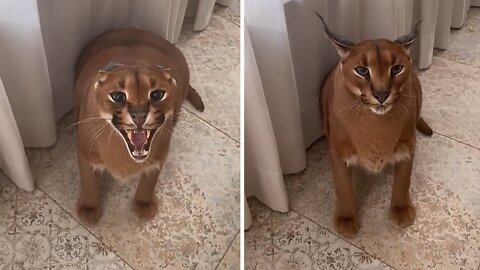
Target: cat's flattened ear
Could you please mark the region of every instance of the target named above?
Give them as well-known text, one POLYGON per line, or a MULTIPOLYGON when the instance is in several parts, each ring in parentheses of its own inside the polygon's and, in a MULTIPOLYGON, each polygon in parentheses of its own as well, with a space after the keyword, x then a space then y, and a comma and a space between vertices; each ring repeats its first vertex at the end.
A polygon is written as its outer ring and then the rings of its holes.
POLYGON ((405 35, 401 36, 394 41, 396 43, 402 46, 408 54, 408 52, 410 47, 416 38, 418 34, 418 32, 419 24, 423 21, 421 20, 415 24, 413 28, 414 28, 411 32, 405 35))
POLYGON ((110 74, 102 74, 96 82, 95 81, 94 88, 96 89, 103 86, 107 79, 108 79, 109 75, 110 74))
POLYGON ((95 89, 102 86, 105 83, 109 76, 108 72, 110 72, 124 65, 122 64, 121 64, 113 62, 108 62, 104 67, 99 70, 99 72, 101 75, 97 81, 95 82, 94 87, 95 89))
POLYGON ((155 64, 154 66, 159 69, 161 70, 168 69, 170 68, 167 68, 164 66, 160 64, 155 64))
POLYGON ((169 83, 175 87, 176 89, 177 85, 176 81, 173 77, 170 71, 170 69, 166 70, 165 70, 164 74, 166 77, 169 83))
POLYGON ((336 34, 330 31, 327 26, 322 16, 318 13, 315 14, 320 18, 322 22, 324 27, 324 31, 326 35, 331 41, 337 50, 340 55, 342 59, 345 59, 349 54, 355 45, 355 44, 344 37, 336 34))
POLYGON ((178 87, 177 86, 176 80, 173 77, 171 73, 171 69, 160 64, 156 64, 155 67, 159 68, 163 73, 166 77, 169 83, 173 85, 174 87, 178 87))
POLYGON ((112 71, 117 68, 122 66, 123 65, 118 63, 112 62, 110 62, 98 71, 101 73, 103 73, 112 71))

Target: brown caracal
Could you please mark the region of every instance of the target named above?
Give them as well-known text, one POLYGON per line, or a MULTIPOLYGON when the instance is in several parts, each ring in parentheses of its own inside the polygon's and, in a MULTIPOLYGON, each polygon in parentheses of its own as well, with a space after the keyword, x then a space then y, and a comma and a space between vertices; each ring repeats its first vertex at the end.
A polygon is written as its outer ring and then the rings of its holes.
POLYGON ((335 230, 347 237, 353 237, 358 231, 360 225, 352 182, 352 165, 359 166, 372 173, 380 173, 389 163, 394 165, 394 178, 391 202, 391 211, 394 221, 402 227, 411 225, 414 221, 416 212, 411 200, 409 192, 416 140, 416 129, 427 135, 432 135, 432 130, 420 116, 422 101, 422 92, 419 80, 413 69, 409 54, 409 48, 417 34, 416 25, 414 31, 393 41, 383 39, 369 40, 354 43, 329 31, 322 17, 317 14, 322 20, 326 36, 330 39, 340 55, 341 60, 331 71, 324 83, 321 98, 321 103, 325 132, 327 136, 330 160, 336 189, 336 208, 334 220, 335 230))
POLYGON ((187 97, 199 111, 204 109, 201 99, 189 83, 189 69, 184 56, 173 44, 153 34, 134 28, 127 28, 106 33, 98 37, 89 43, 80 56, 76 69, 75 92, 76 101, 75 110, 78 138, 77 148, 81 182, 81 188, 77 211, 82 220, 88 223, 96 223, 101 215, 100 171, 106 170, 117 179, 127 180, 139 179, 134 200, 138 217, 150 219, 155 216, 157 209, 155 190, 158 177, 167 156, 172 132, 183 102, 187 97))

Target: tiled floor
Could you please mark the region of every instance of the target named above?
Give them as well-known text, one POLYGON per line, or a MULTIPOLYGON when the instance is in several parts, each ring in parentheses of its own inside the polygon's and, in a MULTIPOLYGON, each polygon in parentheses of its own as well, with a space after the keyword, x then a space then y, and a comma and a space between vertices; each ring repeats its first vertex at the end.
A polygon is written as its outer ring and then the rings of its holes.
POLYGON ((419 135, 412 182, 413 201, 417 208, 417 219, 413 225, 405 229, 397 228, 389 217, 389 203, 392 180, 390 170, 377 177, 365 175, 359 171, 355 171, 355 181, 359 204, 362 228, 355 238, 346 240, 335 233, 332 224, 335 197, 333 180, 326 152, 325 140, 320 140, 308 149, 308 168, 301 173, 285 177, 292 211, 286 214, 273 212, 255 200, 249 200, 254 220, 253 225, 245 234, 245 249, 246 265, 248 269, 451 269, 480 270, 480 81, 479 47, 480 25, 480 9, 471 9, 466 26, 460 30, 452 31, 450 50, 436 53, 432 66, 419 74, 424 90, 424 105, 423 114, 436 133, 430 138, 419 135))
POLYGON ((185 54, 190 65, 193 85, 203 97, 206 105, 206 111, 200 114, 186 104, 174 135, 168 159, 161 174, 157 192, 159 199, 159 214, 152 222, 141 222, 130 208, 136 183, 119 183, 107 178, 104 184, 104 214, 98 225, 89 227, 80 223, 74 209, 79 190, 79 178, 75 150, 75 133, 69 126, 72 122, 72 116, 68 115, 59 122, 59 141, 50 149, 31 149, 27 152, 38 189, 33 195, 19 190, 0 172, 0 269, 189 269, 238 269, 240 257, 239 226, 240 177, 239 170, 239 108, 240 32, 238 12, 218 7, 207 30, 195 34, 186 27, 177 44, 185 54))

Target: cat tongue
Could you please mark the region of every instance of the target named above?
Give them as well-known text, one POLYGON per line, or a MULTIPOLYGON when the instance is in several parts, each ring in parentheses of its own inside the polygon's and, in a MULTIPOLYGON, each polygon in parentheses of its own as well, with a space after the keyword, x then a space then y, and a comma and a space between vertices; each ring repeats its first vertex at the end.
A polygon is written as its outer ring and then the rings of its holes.
POLYGON ((131 143, 136 146, 137 149, 141 149, 142 146, 146 143, 147 139, 147 134, 145 130, 140 130, 142 131, 135 130, 132 134, 131 139, 131 143))

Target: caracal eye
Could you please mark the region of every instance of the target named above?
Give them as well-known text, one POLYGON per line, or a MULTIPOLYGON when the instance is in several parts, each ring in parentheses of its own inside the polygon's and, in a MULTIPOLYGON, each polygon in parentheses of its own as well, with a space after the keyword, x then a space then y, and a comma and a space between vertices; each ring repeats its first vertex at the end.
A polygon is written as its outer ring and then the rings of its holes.
POLYGON ((364 77, 366 77, 369 73, 369 69, 367 67, 363 66, 359 66, 354 68, 356 73, 361 76, 364 77))
POLYGON ((126 94, 124 92, 118 91, 114 91, 116 92, 112 92, 110 95, 113 101, 117 103, 121 103, 125 102, 126 98, 126 94))
POLYGON ((390 70, 390 71, 392 75, 396 75, 400 73, 403 69, 403 66, 401 65, 396 64, 398 65, 393 65, 390 70))
POLYGON ((155 102, 157 102, 163 100, 165 96, 165 91, 160 89, 156 89, 150 93, 150 99, 155 102))

